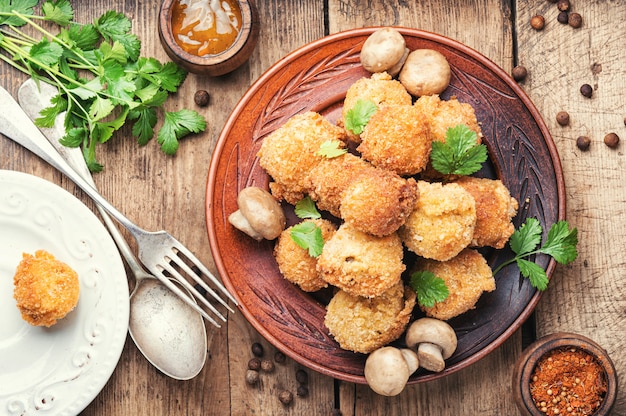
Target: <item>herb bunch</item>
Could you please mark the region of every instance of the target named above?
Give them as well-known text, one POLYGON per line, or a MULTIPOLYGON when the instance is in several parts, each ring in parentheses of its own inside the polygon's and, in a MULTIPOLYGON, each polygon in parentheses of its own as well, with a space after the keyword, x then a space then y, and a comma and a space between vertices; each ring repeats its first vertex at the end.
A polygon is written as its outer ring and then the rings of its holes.
POLYGON ((159 112, 163 112, 163 123, 156 135, 162 151, 170 156, 178 150, 178 140, 191 133, 205 131, 206 121, 196 111, 185 109, 173 112, 163 110, 163 105, 171 93, 175 93, 188 74, 171 61, 163 64, 156 59, 140 57, 141 42, 131 31, 131 22, 124 14, 109 10, 90 24, 74 23, 74 11, 69 0, 47 0, 42 5, 40 15, 33 12, 38 0, 0 0, 0 41, 1 59, 39 82, 45 82, 57 87, 59 94, 53 98, 51 106, 43 110, 35 123, 41 127, 51 127, 59 114, 65 112, 64 123, 66 134, 60 141, 67 147, 81 147, 89 169, 94 172, 103 170, 96 157, 96 145, 107 142, 128 120, 132 122, 132 134, 140 145, 146 145, 154 136, 159 112), (59 27, 59 33, 52 34, 38 22, 49 22, 59 27), (21 29, 27 25, 40 34, 42 39, 36 39, 21 29))

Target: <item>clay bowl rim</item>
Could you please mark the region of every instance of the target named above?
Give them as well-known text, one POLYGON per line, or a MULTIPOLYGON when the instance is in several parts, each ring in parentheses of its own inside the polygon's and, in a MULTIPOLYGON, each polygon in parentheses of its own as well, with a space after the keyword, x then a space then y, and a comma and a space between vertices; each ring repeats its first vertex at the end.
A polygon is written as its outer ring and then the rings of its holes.
POLYGON ((581 334, 566 332, 557 332, 538 339, 526 348, 516 362, 512 380, 514 399, 520 411, 532 416, 546 416, 535 406, 530 393, 530 381, 534 370, 539 360, 548 353, 560 348, 569 347, 581 350, 593 356, 596 361, 602 366, 607 383, 607 392, 600 406, 593 415, 597 416, 610 414, 617 397, 618 383, 616 369, 607 351, 596 342, 581 334))
POLYGON ((172 30, 172 9, 175 2, 180 0, 163 0, 159 14, 158 25, 159 35, 164 46, 169 53, 173 54, 184 63, 188 63, 200 67, 208 67, 220 65, 234 58, 244 50, 248 41, 254 34, 254 24, 255 20, 254 15, 256 12, 254 5, 248 0, 236 0, 242 12, 242 20, 241 29, 234 43, 228 48, 222 52, 215 54, 200 56, 188 53, 176 42, 172 30), (249 20, 250 24, 246 24, 249 20))

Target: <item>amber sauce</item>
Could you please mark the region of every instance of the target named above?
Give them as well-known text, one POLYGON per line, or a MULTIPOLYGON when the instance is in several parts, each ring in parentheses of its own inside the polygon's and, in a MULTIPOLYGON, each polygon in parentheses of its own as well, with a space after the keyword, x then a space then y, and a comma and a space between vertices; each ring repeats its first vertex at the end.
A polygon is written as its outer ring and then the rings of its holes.
POLYGON ((172 12, 172 31, 177 44, 188 53, 198 56, 215 55, 225 51, 234 44, 241 29, 242 18, 241 8, 236 0, 221 0, 217 2, 209 0, 177 0, 174 4, 172 12), (200 2, 204 3, 208 9, 210 4, 220 3, 218 8, 231 14, 227 24, 222 19, 222 30, 218 30, 218 21, 215 13, 209 9, 205 13, 193 13, 193 17, 186 18, 187 9, 200 2), (223 27, 229 28, 228 33, 224 33, 223 27), (197 16, 204 16, 200 20, 197 16))

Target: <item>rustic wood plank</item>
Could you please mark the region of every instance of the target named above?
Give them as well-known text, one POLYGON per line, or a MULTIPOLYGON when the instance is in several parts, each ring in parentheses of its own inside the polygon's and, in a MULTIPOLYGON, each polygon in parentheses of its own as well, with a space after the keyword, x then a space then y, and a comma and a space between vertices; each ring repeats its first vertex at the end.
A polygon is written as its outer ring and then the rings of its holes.
MULTIPOLYGON (((624 142, 626 138, 626 100, 623 95, 626 90, 626 52, 623 47, 623 40, 626 36, 626 1, 572 1, 572 10, 583 17, 583 26, 577 29, 558 23, 556 6, 547 2, 518 2, 517 24, 519 63, 528 67, 529 75, 522 85, 541 112, 558 147, 564 170, 567 193, 567 217, 569 222, 579 230, 579 258, 568 267, 558 267, 551 286, 536 308, 538 336, 560 331, 580 333, 593 339, 605 348, 615 363, 620 376, 626 375, 626 362, 622 359, 625 343, 622 334, 626 324, 626 282, 624 275, 623 243, 626 239, 626 230, 622 225, 626 217, 624 183, 624 143, 612 150, 603 144, 603 137, 610 132, 616 132, 624 142), (535 14, 545 15, 546 25, 543 31, 528 30, 529 20, 535 14), (584 153, 575 146, 576 138, 582 135, 591 137, 591 147, 584 153), (559 111, 568 111, 572 123, 565 127, 559 126, 554 118, 559 111), (590 100, 580 95, 579 88, 584 82, 593 86, 593 95, 590 100)), ((626 394, 621 391, 613 414, 626 414, 626 394)))

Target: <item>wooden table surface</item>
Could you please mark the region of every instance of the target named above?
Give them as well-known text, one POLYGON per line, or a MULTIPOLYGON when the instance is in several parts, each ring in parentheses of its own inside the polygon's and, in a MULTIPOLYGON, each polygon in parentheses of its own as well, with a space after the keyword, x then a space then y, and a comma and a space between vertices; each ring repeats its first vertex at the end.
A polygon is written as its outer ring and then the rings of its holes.
MULTIPOLYGON (((547 0, 449 0, 427 1, 381 0, 269 0, 257 2, 261 25, 260 41, 248 63, 231 74, 217 78, 190 75, 177 95, 166 104, 169 109, 194 108, 193 93, 202 88, 211 92, 211 105, 199 110, 209 122, 205 133, 183 140, 175 158, 162 155, 155 141, 141 148, 123 132, 100 149, 105 170, 94 178, 102 194, 139 226, 149 230, 168 229, 214 270, 205 224, 205 186, 212 151, 225 120, 245 91, 268 67, 294 49, 326 35, 353 28, 380 25, 398 25, 422 29, 445 35, 476 49, 508 72, 519 63, 527 67, 530 75, 521 84, 542 114, 560 153, 565 178, 568 221, 579 229, 579 258, 568 266, 558 266, 550 285, 535 310, 534 328, 537 336, 560 331, 578 332, 599 342, 613 358, 620 378, 626 377, 626 265, 624 251, 626 239, 626 200, 624 143, 613 149, 604 145, 603 136, 613 131, 626 141, 626 0, 572 0, 572 10, 582 15, 583 25, 578 30, 557 22, 557 5, 547 0), (535 13, 546 16, 545 30, 533 31, 528 22, 535 13), (572 116, 568 127, 558 126, 554 115, 563 109, 572 116), (577 136, 590 136, 591 148, 584 153, 575 146, 577 136), (578 88, 586 82, 595 89, 591 99, 583 98, 578 88)), ((253 341, 262 343, 268 356, 276 350, 249 325, 241 313, 235 313, 221 330, 209 329, 209 357, 202 373, 190 381, 174 381, 155 370, 144 358, 128 336, 117 370, 82 415, 278 415, 282 414, 329 415, 337 408, 344 415, 517 415, 511 394, 510 381, 513 365, 523 348, 521 329, 488 356, 468 368, 433 382, 410 386, 398 397, 384 398, 371 392, 367 386, 341 382, 309 370, 309 397, 295 399, 290 407, 283 406, 276 397, 281 389, 297 390, 295 373, 301 366, 289 359, 272 374, 263 376, 260 386, 251 389, 243 380, 253 341)), ((142 39, 142 55, 167 60, 156 34, 158 2, 95 0, 75 3, 77 22, 89 22, 110 8, 123 12, 133 20, 133 31, 142 39)), ((32 154, 1 136, 0 168, 28 172, 64 186, 93 208, 93 204, 70 182, 32 154)), ((14 94, 25 77, 5 64, 0 65, 0 84, 14 94)), ((626 415, 626 389, 620 391, 614 415, 626 415)))

